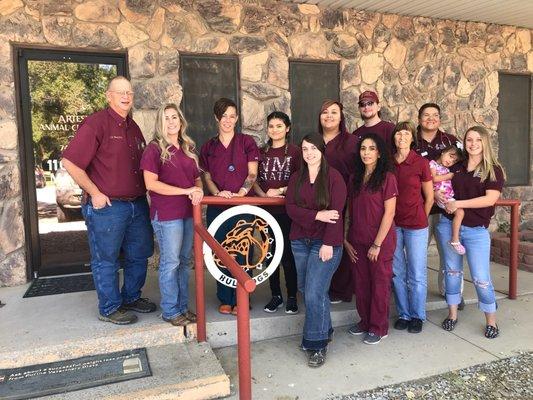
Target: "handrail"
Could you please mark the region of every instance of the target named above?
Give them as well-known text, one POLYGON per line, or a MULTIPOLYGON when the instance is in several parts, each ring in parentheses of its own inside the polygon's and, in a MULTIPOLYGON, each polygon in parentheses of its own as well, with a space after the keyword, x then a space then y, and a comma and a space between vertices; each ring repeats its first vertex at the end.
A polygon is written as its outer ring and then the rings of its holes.
POLYGON ((519 242, 518 239, 519 212, 520 200, 514 199, 500 199, 496 202, 495 206, 511 207, 510 226, 510 244, 509 267, 509 286, 508 295, 509 299, 515 300, 517 297, 517 281, 518 259, 519 242))

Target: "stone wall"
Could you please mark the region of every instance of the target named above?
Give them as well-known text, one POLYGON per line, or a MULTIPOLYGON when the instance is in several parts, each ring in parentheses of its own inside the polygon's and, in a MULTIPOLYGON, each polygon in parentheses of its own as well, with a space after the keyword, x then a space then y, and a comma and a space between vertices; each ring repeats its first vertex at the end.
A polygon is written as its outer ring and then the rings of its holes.
MULTIPOLYGON (((13 62, 10 42, 58 47, 116 50, 128 49, 129 69, 136 94, 134 117, 146 133, 151 132, 156 108, 165 100, 180 102, 182 95, 178 70, 180 52, 220 54, 238 54, 240 62, 243 130, 262 139, 265 131, 265 117, 273 108, 290 112, 290 100, 288 70, 290 58, 318 60, 339 60, 341 68, 341 100, 345 105, 350 130, 362 124, 357 114, 357 95, 365 89, 376 90, 382 100, 384 118, 392 121, 415 118, 418 107, 427 101, 435 101, 443 107, 442 123, 447 131, 462 135, 467 127, 476 124, 485 125, 497 138, 498 71, 533 72, 532 32, 527 29, 483 23, 450 21, 349 10, 320 9, 313 5, 299 5, 274 1, 184 0, 0 0, 0 285, 14 285, 26 282, 17 123, 16 125, 13 62)), ((533 214, 532 187, 511 189, 509 193, 526 201, 522 209, 522 217, 528 221, 533 214)))

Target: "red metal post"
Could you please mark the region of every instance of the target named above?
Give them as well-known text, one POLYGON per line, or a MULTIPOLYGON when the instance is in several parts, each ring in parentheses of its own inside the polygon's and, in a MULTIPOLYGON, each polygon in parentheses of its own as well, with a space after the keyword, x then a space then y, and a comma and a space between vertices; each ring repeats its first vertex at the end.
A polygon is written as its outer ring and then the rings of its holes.
MULTIPOLYGON (((195 229, 194 238, 194 259, 195 269, 196 291, 196 302, 197 324, 197 338, 198 342, 204 342, 207 340, 206 329, 205 298, 204 268, 203 255, 203 240, 198 232, 195 229)), ((194 225, 202 225, 201 205, 195 205, 193 208, 193 217, 194 225)))
POLYGON ((519 203, 511 205, 511 227, 510 250, 510 265, 509 276, 509 298, 514 300, 517 296, 517 279, 518 257, 518 250, 519 244, 518 235, 519 213, 519 203))
POLYGON ((249 292, 238 282, 236 291, 237 297, 237 307, 238 311, 237 315, 238 337, 238 353, 239 375, 239 400, 252 400, 251 375, 251 362, 250 339, 249 301, 249 292))

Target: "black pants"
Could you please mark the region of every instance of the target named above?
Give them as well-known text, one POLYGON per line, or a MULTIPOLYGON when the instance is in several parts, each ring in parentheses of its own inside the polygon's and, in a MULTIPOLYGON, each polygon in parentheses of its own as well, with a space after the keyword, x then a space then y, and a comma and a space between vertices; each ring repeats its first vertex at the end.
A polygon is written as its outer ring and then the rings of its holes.
MULTIPOLYGON (((280 226, 283 234, 284 242, 284 249, 281 262, 283 267, 287 290, 288 297, 296 297, 297 289, 297 276, 294 258, 292 252, 289 236, 291 225, 291 221, 286 213, 274 215, 280 226)), ((269 282, 270 288, 273 296, 281 296, 280 279, 280 267, 278 267, 270 277, 269 282)))

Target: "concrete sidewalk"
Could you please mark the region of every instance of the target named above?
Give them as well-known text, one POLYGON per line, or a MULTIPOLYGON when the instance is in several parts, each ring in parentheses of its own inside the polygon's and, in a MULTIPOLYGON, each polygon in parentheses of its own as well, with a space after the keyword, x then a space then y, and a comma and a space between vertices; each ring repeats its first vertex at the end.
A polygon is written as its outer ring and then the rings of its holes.
MULTIPOLYGON (((360 336, 355 337, 347 333, 347 326, 336 328, 334 339, 329 347, 326 364, 317 370, 307 367, 306 355, 298 348, 302 336, 293 336, 252 343, 252 376, 254 400, 294 400, 298 399, 313 400, 323 399, 335 395, 350 394, 387 385, 426 377, 511 356, 520 351, 533 351, 533 319, 531 315, 533 308, 533 295, 524 295, 514 301, 506 299, 499 301, 498 322, 501 332, 500 338, 490 340, 483 337, 484 317, 475 305, 467 305, 459 315, 459 321, 454 332, 446 332, 439 326, 447 314, 446 310, 430 311, 422 333, 417 335, 391 329, 388 337, 376 346, 364 345, 360 336)), ((237 353, 236 346, 214 350, 232 383, 232 399, 238 399, 237 353)))

